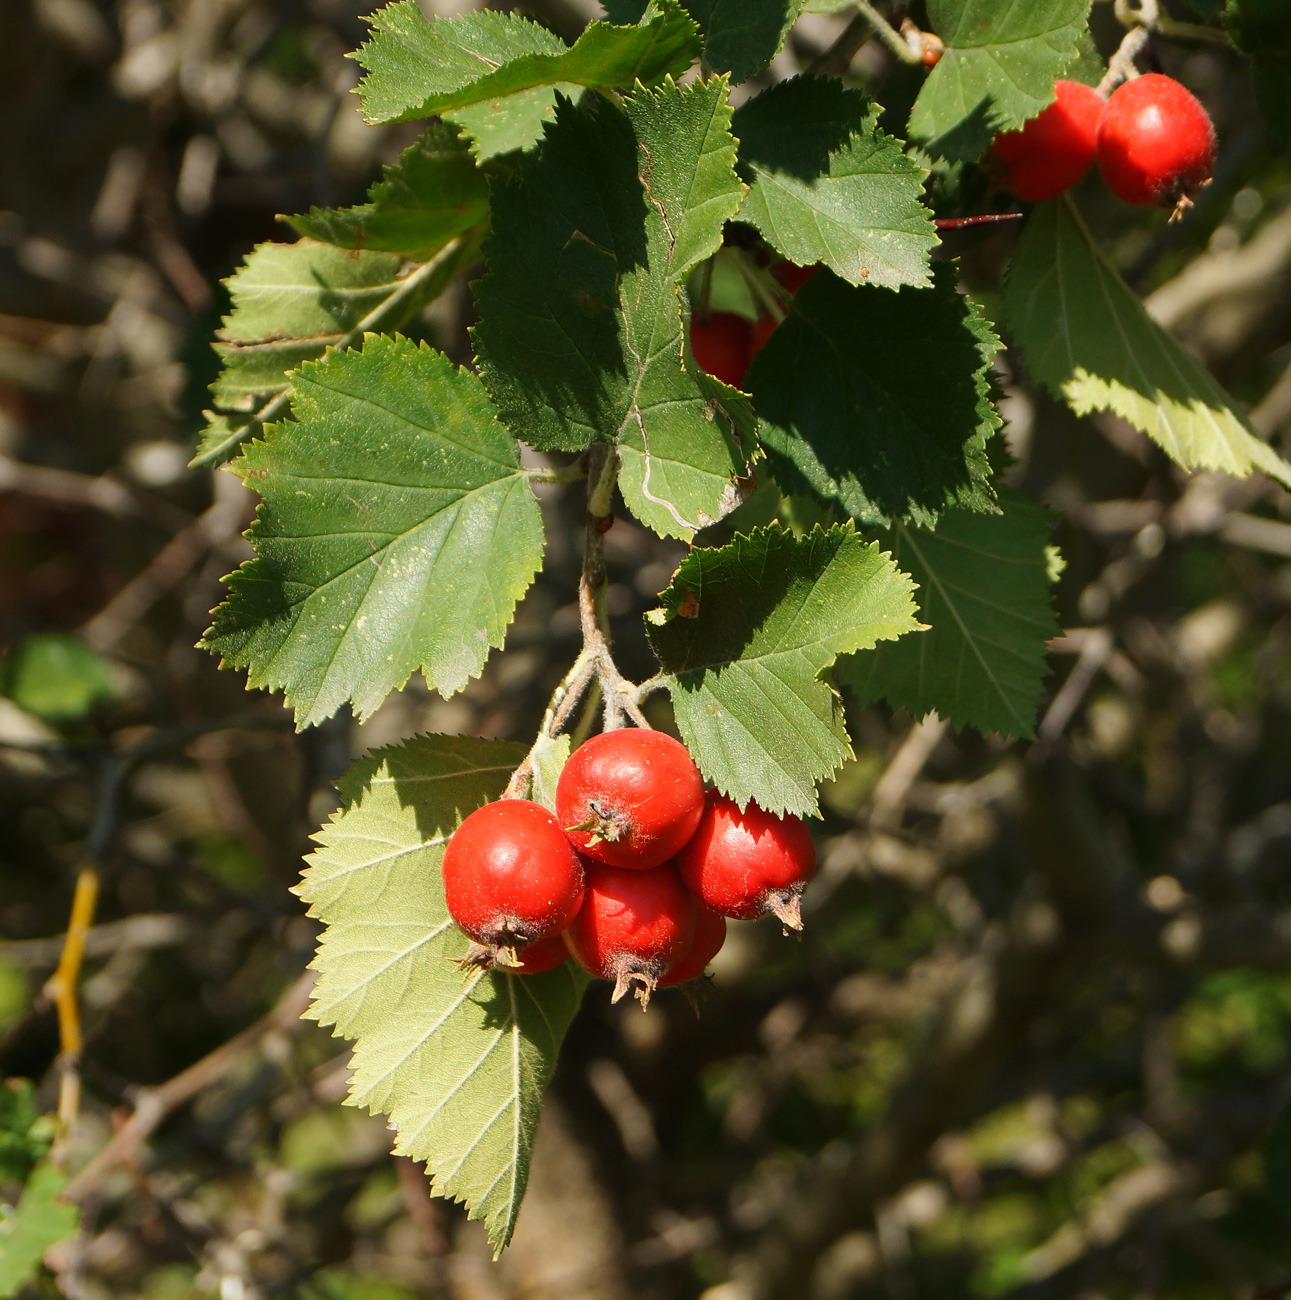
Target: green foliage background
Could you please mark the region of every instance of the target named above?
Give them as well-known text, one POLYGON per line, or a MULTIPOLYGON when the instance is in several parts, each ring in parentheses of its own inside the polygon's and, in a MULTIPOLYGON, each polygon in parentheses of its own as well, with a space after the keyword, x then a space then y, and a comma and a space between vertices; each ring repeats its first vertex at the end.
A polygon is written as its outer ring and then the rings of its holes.
MULTIPOLYGON (((990 129, 1033 112, 1057 68, 1080 53, 1080 3, 1017 5, 1015 94, 979 113, 987 0, 915 10, 952 48, 923 86, 866 45, 843 88, 798 77, 760 102, 760 68, 801 75, 848 18, 753 2, 737 32, 723 3, 658 4, 631 40, 650 91, 627 101, 631 135, 602 132, 585 88, 620 85, 624 66, 568 0, 466 18, 508 73, 429 56, 414 102, 391 99, 370 56, 363 128, 348 94, 366 27, 353 4, 14 2, 0 16, 0 583, 0 1065, 15 1079, 0 1107, 0 1285, 32 1295, 404 1297, 1160 1297, 1281 1296, 1291 1283, 1286 1089, 1290 1081, 1291 609, 1285 494, 1262 477, 1186 476, 1172 462, 1272 472, 1290 419, 1285 42, 1275 6, 1231 0, 1222 18, 1254 64, 1218 46, 1159 41, 1155 57, 1204 96, 1225 143, 1215 183, 1180 225, 1117 205, 1094 179, 1016 228, 948 240, 969 299, 954 297, 946 261, 928 290, 931 232, 915 201, 926 167, 938 216, 990 129), (580 485, 529 489, 484 394, 544 448, 578 447, 589 427, 622 443, 627 507, 607 536, 608 604, 621 666, 638 680, 654 671, 643 622, 670 675, 650 714, 702 746, 707 697, 737 713, 757 672, 813 703, 773 746, 760 717, 726 771, 804 810, 843 753, 840 707, 815 674, 830 662, 857 753, 819 791, 821 868, 801 945, 764 926, 735 928, 700 1020, 679 996, 615 1011, 556 972, 531 1009, 504 975, 455 1009, 497 1042, 464 1106, 492 1172, 478 1170, 436 1128, 463 1062, 406 1044, 389 1006, 448 985, 429 878, 443 825, 500 779, 498 769, 430 805, 403 788, 479 752, 516 760, 576 650, 580 485), (752 372, 770 465, 793 500, 754 495, 685 564, 683 539, 730 507, 750 408, 688 370, 576 395, 579 424, 541 388, 506 390, 490 360, 524 353, 526 313, 572 320, 539 228, 563 251, 569 211, 597 212, 614 167, 631 169, 678 119, 695 149, 670 152, 647 221, 608 216, 597 246, 623 257, 638 234, 652 254, 608 340, 615 350, 680 345, 683 282, 733 215, 829 264, 752 372), (85 1097, 71 1162, 80 1167, 139 1098, 267 1014, 311 958, 325 919, 336 963, 364 973, 322 989, 318 1019, 372 1036, 355 1088, 378 1106, 393 1074, 422 1102, 385 1121, 347 1106, 349 1048, 309 1021, 274 1030, 170 1117, 76 1227, 45 1158, 58 1042, 42 998, 109 757, 153 735, 171 736, 114 795, 104 895, 87 969, 85 1097), (292 553, 301 590, 250 569, 211 637, 231 662, 262 660, 317 727, 294 736, 286 711, 195 649, 254 502, 233 474, 185 468, 217 382, 204 459, 220 461, 265 401, 294 388, 298 426, 278 423, 239 468, 268 504, 256 528, 262 555, 292 553), (428 481, 396 416, 369 465, 334 449, 406 375, 436 421, 496 443, 494 456, 445 455, 428 481), (880 483, 830 440, 884 402, 879 429, 933 430, 958 468, 949 481, 914 458, 880 483), (543 132, 604 148, 602 172, 570 158, 557 186, 528 161, 493 186, 493 278, 477 283, 485 195, 474 167, 543 132), (741 651, 749 572, 772 559, 788 590, 818 592, 809 621, 741 651), (538 1111, 509 1104, 510 1064, 551 1083, 523 1211, 492 1182, 501 1130, 533 1140, 538 1111), (464 627, 402 660, 383 656, 427 612, 398 598, 403 551, 429 564, 432 611, 461 610, 464 627), (920 585, 918 616, 891 566, 882 618, 851 605, 841 566, 872 564, 875 535, 920 585), (359 631, 305 642, 259 620, 316 586, 359 631), (486 1198, 514 1244, 496 1265, 484 1226, 438 1200, 409 1156, 438 1160, 439 1190, 486 1198), (695 663, 676 612, 689 592, 732 643, 720 663, 695 663), (375 478, 398 520, 333 523, 345 475, 375 478), (787 175, 777 126, 798 119, 825 160, 818 185, 787 175), (739 89, 733 151, 718 87, 671 87, 697 49, 739 89), (478 573, 448 563, 459 517, 505 537, 478 573), (331 915, 347 864, 385 862, 382 888, 331 915), (640 427, 656 448, 703 439, 704 455, 648 480, 640 427), (410 342, 331 354, 375 313, 410 342), (881 217, 863 241, 840 235, 835 213, 860 199, 881 217), (683 229, 676 197, 701 175, 713 209, 683 229), (312 847, 307 837, 337 808, 333 783, 369 749, 340 792, 350 810, 312 847), (811 345, 814 328, 850 344, 846 368, 811 345), (418 731, 481 739, 387 749, 418 731), (1031 749, 970 728, 1027 730, 1040 727, 1031 749), (1008 454, 988 443, 1000 384, 1008 454), (981 569, 1013 575, 998 609, 981 569), (434 265, 414 284, 397 278, 405 256, 434 265), (396 122, 433 103, 450 125, 396 122), (929 707, 968 731, 913 726, 929 707), (1222 390, 1254 410, 1256 441, 1222 390), (473 325, 485 382, 466 371, 473 325), (907 119, 924 152, 896 153, 907 119), (1033 647, 1065 628, 1047 667, 1033 647)), ((1092 36, 1105 55, 1117 36, 1107 5, 1094 7, 1092 36)), ((384 20, 433 38, 408 0, 384 20)), ((1176 17, 1208 21, 1221 6, 1178 4, 1176 17)))

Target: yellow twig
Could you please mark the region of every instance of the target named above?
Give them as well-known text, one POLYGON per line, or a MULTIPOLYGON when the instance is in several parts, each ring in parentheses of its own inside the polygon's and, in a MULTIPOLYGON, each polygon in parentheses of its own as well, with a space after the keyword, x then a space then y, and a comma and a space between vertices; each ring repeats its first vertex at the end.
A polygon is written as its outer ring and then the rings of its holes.
POLYGON ((60 1038, 60 1085, 58 1110, 59 1134, 54 1157, 59 1157, 79 1113, 80 1101, 80 1080, 79 1067, 83 1043, 77 991, 87 934, 93 923, 100 883, 99 873, 92 864, 84 864, 78 873, 68 927, 57 968, 45 985, 44 994, 54 1003, 58 1018, 60 1038))

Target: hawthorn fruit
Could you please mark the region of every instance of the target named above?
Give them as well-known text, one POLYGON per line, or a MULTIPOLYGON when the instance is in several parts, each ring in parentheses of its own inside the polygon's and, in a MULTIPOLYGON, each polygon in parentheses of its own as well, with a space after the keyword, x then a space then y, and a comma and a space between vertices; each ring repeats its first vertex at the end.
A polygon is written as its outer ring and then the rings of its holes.
POLYGON ((1055 196, 1074 186, 1087 172, 1097 152, 1100 121, 1106 105, 1096 90, 1082 83, 1060 80, 1055 82, 1055 101, 1017 130, 1001 132, 996 135, 989 152, 1005 187, 1018 198, 1039 202, 1055 196))
POLYGON ((1192 197, 1211 177, 1215 160, 1216 138, 1212 121, 1200 102, 1179 82, 1159 73, 1148 73, 1122 84, 1108 99, 1098 132, 1097 157, 1104 179, 1113 192, 1130 204, 1166 206, 1178 210, 1189 205, 1192 197))
POLYGON ((565 765, 556 787, 556 815, 570 841, 584 854, 599 861, 625 868, 650 869, 672 858, 694 832, 704 811, 703 781, 685 746, 663 732, 627 727, 596 735, 577 749, 565 765))
POLYGON ((742 316, 734 313, 717 311, 705 318, 691 318, 690 342, 694 359, 700 368, 732 387, 742 389, 752 355, 753 323, 742 316))
POLYGON ((611 1001, 616 1003, 631 989, 645 1008, 657 984, 689 949, 695 932, 697 904, 672 862, 646 871, 589 863, 584 903, 564 937, 571 954, 589 973, 615 983, 611 1001))
POLYGON ((678 855, 678 865, 685 883, 704 905, 729 918, 748 920, 773 912, 787 929, 801 930, 800 896, 815 870, 815 850, 808 827, 800 818, 790 815, 777 817, 751 802, 744 810, 726 796, 710 790, 699 828, 678 855))
POLYGON ((441 870, 449 915, 473 942, 461 964, 466 968, 520 967, 526 946, 561 933, 578 912, 584 896, 584 864, 554 816, 545 807, 527 800, 507 799, 485 805, 465 818, 447 843, 441 870))

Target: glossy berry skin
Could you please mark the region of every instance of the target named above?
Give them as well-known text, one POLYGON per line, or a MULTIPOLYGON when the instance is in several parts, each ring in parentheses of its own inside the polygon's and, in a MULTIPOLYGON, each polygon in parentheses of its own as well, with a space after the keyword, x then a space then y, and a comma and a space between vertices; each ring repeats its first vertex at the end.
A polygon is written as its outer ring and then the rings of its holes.
POLYGON ((520 975, 529 975, 541 973, 559 966, 570 958, 570 953, 564 939, 563 932, 527 945, 521 955, 521 965, 508 972, 520 975))
POLYGON ((997 134, 990 151, 1005 187, 1018 198, 1036 202, 1051 198, 1072 187, 1086 174, 1096 154, 1099 126, 1106 104, 1094 88, 1074 81, 1055 81, 1055 101, 1017 130, 997 134))
POLYGON ((1126 202, 1139 205, 1183 205, 1211 176, 1215 157, 1216 141, 1213 125, 1204 108, 1188 90, 1172 78, 1150 72, 1121 85, 1108 99, 1098 134, 1097 155, 1103 176, 1110 189, 1126 202))
POLYGON ((632 988, 645 1007, 658 982, 689 949, 694 935, 697 905, 672 862, 645 872, 593 863, 588 864, 585 902, 564 936, 573 957, 591 974, 615 983, 612 1001, 617 1002, 632 988))
POLYGON ((664 733, 648 729, 624 728, 597 735, 575 750, 562 771, 556 789, 556 816, 572 843, 590 858, 623 868, 650 869, 670 859, 695 831, 704 810, 703 780, 684 746, 664 733))
POLYGON ((673 987, 701 977, 708 965, 724 945, 727 931, 726 919, 701 903, 697 903, 694 934, 689 947, 686 951, 658 982, 658 988, 673 987))
POLYGON ((748 920, 772 912, 789 928, 801 929, 800 895, 815 871, 815 849, 806 824, 795 816, 776 817, 752 802, 742 811, 734 801, 712 790, 707 796, 704 814, 697 831, 678 855, 678 865, 686 884, 705 905, 727 917, 748 920))
POLYGON ((527 800, 503 800, 482 807, 464 819, 452 836, 444 854, 442 872, 447 907, 456 924, 474 941, 463 963, 466 967, 518 966, 525 946, 561 932, 571 921, 583 902, 584 865, 554 816, 545 807, 527 800))
POLYGON ((734 388, 741 388, 752 356, 752 322, 737 313, 711 312, 706 319, 696 316, 692 319, 690 331, 691 348, 696 362, 700 368, 734 388))

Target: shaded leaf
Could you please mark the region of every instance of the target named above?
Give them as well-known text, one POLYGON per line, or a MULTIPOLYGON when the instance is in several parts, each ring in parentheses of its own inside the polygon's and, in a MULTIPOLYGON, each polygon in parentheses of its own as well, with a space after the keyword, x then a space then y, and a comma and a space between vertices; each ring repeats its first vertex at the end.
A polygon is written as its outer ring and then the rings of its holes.
POLYGON ((353 252, 309 239, 292 244, 259 244, 234 275, 226 280, 234 307, 224 318, 213 347, 225 366, 210 388, 217 405, 230 411, 251 412, 267 397, 287 389, 287 372, 316 357, 354 328, 399 287, 398 273, 405 263, 399 255, 383 252, 353 252))
POLYGON ((982 153, 997 130, 1016 129, 1054 100, 1053 83, 1080 57, 1079 39, 1086 30, 1091 0, 928 0, 929 25, 945 43, 945 51, 921 89, 910 115, 909 134, 926 142, 931 151, 944 157, 970 159, 982 153))
POLYGON ((418 262, 427 260, 453 239, 488 219, 488 192, 486 178, 475 163, 466 144, 452 125, 436 123, 415 143, 405 150, 397 162, 384 168, 382 180, 371 186, 367 203, 344 209, 313 209, 307 214, 285 218, 299 234, 345 248, 397 252, 418 262))
POLYGON ((333 353, 295 373, 297 423, 276 424, 248 447, 234 468, 263 498, 249 535, 258 555, 229 578, 230 593, 202 644, 230 666, 249 668, 249 685, 284 689, 300 726, 315 725, 348 701, 365 717, 418 668, 441 694, 452 694, 480 671, 491 648, 500 644, 516 604, 541 564, 542 532, 538 508, 521 469, 516 443, 499 423, 478 379, 426 346, 373 334, 361 352, 333 353))
POLYGON ((939 239, 921 199, 926 171, 904 155, 900 143, 877 128, 879 108, 836 79, 800 76, 780 82, 739 107, 731 127, 739 142, 739 170, 750 187, 739 217, 753 224, 780 253, 801 266, 822 262, 852 284, 923 285, 930 281, 929 253, 939 239))
POLYGON ((896 517, 931 525, 943 511, 958 506, 987 511, 995 509, 985 444, 1001 424, 990 401, 989 366, 1000 345, 973 302, 956 291, 954 265, 940 262, 932 290, 903 289, 895 294, 846 284, 823 271, 797 293, 790 313, 755 359, 749 374, 756 408, 763 421, 760 437, 776 481, 789 492, 808 492, 837 503, 859 521, 886 524, 896 517))
POLYGON ((582 450, 595 440, 617 443, 622 461, 620 485, 631 511, 657 532, 685 537, 728 512, 741 500, 735 481, 744 474, 754 425, 747 398, 683 367, 681 282, 692 266, 718 248, 724 223, 737 211, 744 190, 733 170, 735 151, 723 78, 682 88, 640 89, 618 107, 602 99, 562 104, 539 152, 524 158, 511 178, 494 191, 493 234, 486 248, 489 273, 474 286, 481 319, 473 334, 485 382, 505 422, 527 443, 545 449, 582 450))
POLYGON ((698 24, 703 36, 703 56, 705 64, 715 72, 730 74, 732 84, 740 84, 764 69, 780 51, 802 8, 803 0, 681 0, 686 9, 698 24))
POLYGON ((368 72, 358 89, 370 122, 400 121, 437 114, 455 119, 477 136, 477 152, 483 157, 530 145, 538 138, 543 120, 551 117, 557 90, 629 88, 639 81, 648 86, 685 71, 699 53, 698 35, 690 18, 671 0, 656 0, 639 25, 619 26, 596 21, 587 27, 572 47, 538 24, 517 15, 488 11, 427 20, 414 0, 399 0, 369 16, 374 34, 354 55, 368 72))
POLYGON ((233 305, 216 336, 225 341, 325 338, 347 333, 393 291, 404 259, 395 254, 373 251, 356 253, 312 240, 301 240, 293 244, 269 243, 258 245, 226 283, 233 305))
POLYGON ((396 1133, 395 1152, 426 1163, 435 1194, 466 1202, 470 1217, 486 1219, 490 1239, 498 1251, 509 1241, 524 1192, 543 1093, 588 977, 572 961, 536 977, 482 971, 465 980, 450 959, 464 956, 468 942, 447 915, 440 871, 445 842, 465 815, 499 796, 525 748, 511 743, 431 734, 361 759, 339 784, 343 807, 321 830, 298 891, 325 926, 313 966, 319 973, 310 1016, 355 1043, 348 1103, 389 1116, 396 1133))
POLYGON ((743 806, 750 798, 773 812, 812 813, 818 808, 815 783, 837 769, 851 754, 839 698, 823 676, 836 657, 918 628, 910 580, 875 543, 865 543, 849 524, 797 538, 779 526, 761 527, 721 548, 691 550, 661 596, 662 608, 647 614, 647 635, 665 670, 679 730, 702 773, 743 806))
POLYGON ((1187 468, 1221 469, 1241 477, 1256 469, 1291 484, 1291 467, 1256 434, 1212 375, 1149 315, 1093 240, 1071 203, 1064 198, 1038 205, 1028 221, 1006 277, 1003 297, 1005 314, 1031 375, 1067 401, 1078 415, 1108 408, 1147 434, 1175 460, 1187 468))
POLYGON ((66 1175, 49 1164, 40 1164, 31 1173, 16 1207, 3 1206, 4 1214, 0 1222, 0 1297, 13 1297, 25 1286, 40 1265, 44 1252, 76 1231, 80 1221, 80 1208, 56 1199, 66 1183, 66 1175))
POLYGON ((934 531, 898 524, 880 539, 900 569, 909 573, 918 586, 919 617, 930 629, 842 660, 835 669, 838 679, 854 688, 863 703, 880 698, 919 717, 934 710, 955 726, 1031 738, 1047 672, 1045 642, 1059 632, 1050 601, 1050 522, 1044 507, 1017 492, 1001 492, 1002 513, 989 516, 960 510, 947 513, 934 531))

